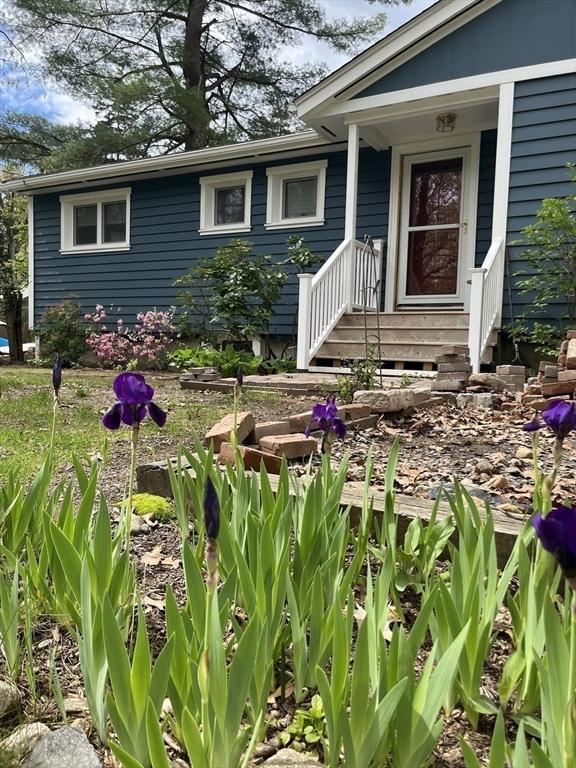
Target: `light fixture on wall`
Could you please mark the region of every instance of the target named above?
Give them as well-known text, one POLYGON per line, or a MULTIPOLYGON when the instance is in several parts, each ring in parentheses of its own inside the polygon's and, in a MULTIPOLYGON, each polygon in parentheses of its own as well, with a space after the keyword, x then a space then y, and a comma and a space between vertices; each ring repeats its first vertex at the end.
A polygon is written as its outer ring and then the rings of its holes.
POLYGON ((436 128, 437 132, 445 133, 448 132, 453 132, 455 128, 456 118, 456 114, 452 113, 443 113, 437 115, 436 120, 436 128))

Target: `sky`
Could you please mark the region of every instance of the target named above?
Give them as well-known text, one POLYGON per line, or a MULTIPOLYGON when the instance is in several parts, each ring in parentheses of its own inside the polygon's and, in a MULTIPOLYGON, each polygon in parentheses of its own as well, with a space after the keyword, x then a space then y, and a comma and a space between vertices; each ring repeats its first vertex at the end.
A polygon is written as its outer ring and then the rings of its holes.
MULTIPOLYGON (((58 88, 56 84, 32 79, 24 69, 4 64, 0 69, 0 111, 13 111, 42 115, 56 122, 86 124, 92 122, 95 116, 93 111, 90 107, 58 88)), ((385 10, 388 16, 389 22, 385 32, 389 33, 432 4, 433 0, 412 0, 409 5, 400 4, 388 7, 362 0, 321 0, 329 18, 340 16, 351 18, 355 16, 369 16, 381 10, 385 10)), ((315 60, 326 64, 330 70, 336 69, 348 60, 349 56, 337 54, 326 45, 310 39, 300 48, 287 50, 286 55, 294 62, 315 60)), ((30 61, 30 52, 26 56, 30 61)))

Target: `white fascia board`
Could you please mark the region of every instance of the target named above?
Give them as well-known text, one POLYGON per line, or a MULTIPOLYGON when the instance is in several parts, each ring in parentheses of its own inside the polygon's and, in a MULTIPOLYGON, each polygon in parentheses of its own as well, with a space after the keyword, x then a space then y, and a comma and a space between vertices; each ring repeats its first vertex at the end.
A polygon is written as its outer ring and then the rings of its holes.
POLYGON ((274 153, 315 148, 321 149, 332 144, 330 140, 313 130, 308 130, 282 136, 209 148, 169 155, 79 169, 63 172, 25 178, 0 184, 0 191, 31 193, 37 190, 77 183, 87 183, 104 179, 111 182, 129 175, 210 165, 214 163, 245 159, 247 163, 257 158, 264 159, 274 153))
MULTIPOLYGON (((311 89, 300 96, 294 103, 297 113, 301 118, 317 108, 325 101, 334 98, 358 81, 363 80, 363 87, 369 84, 364 79, 377 69, 380 77, 381 67, 423 38, 475 6, 475 13, 467 15, 448 31, 452 31, 502 0, 444 0, 439 1, 337 70, 311 89)), ((416 55, 420 48, 411 55, 416 55)))
MULTIPOLYGON (((507 83, 573 73, 576 71, 576 58, 492 72, 453 80, 438 82, 412 88, 364 97, 341 103, 335 103, 323 110, 323 117, 349 116, 350 121, 354 121, 354 117, 356 113, 408 102, 494 86, 507 83)), ((471 97, 470 101, 475 100, 471 97)))

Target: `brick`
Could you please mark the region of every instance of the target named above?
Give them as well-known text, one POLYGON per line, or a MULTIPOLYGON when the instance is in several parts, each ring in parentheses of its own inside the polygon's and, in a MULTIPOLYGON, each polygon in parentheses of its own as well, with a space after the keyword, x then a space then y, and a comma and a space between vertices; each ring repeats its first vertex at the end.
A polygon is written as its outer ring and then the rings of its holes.
POLYGON ((290 427, 290 432, 294 433, 297 432, 303 432, 310 424, 312 420, 312 414, 310 410, 306 412, 297 414, 287 417, 288 422, 290 427))
POLYGON ((354 395, 355 402, 366 405, 370 408, 371 412, 378 413, 389 413, 401 411, 410 408, 418 406, 419 403, 430 397, 430 389, 426 386, 417 386, 404 388, 394 387, 378 390, 363 390, 357 391, 354 395))
POLYGON ((519 365, 501 365, 496 367, 496 374, 499 376, 507 376, 512 375, 517 376, 521 376, 525 377, 526 371, 526 367, 519 365))
POLYGON ((296 434, 263 437, 259 442, 260 448, 265 452, 271 453, 277 456, 284 456, 287 458, 302 458, 308 456, 317 451, 317 441, 313 437, 308 438, 303 434, 296 433, 296 434))
POLYGON ((558 377, 557 376, 553 377, 543 376, 541 379, 541 384, 552 384, 557 382, 558 381, 558 377))
POLYGON ((438 373, 449 373, 454 372, 471 373, 471 367, 469 363, 465 362, 461 362, 441 362, 437 364, 438 373))
POLYGON ((559 368, 564 368, 566 365, 566 361, 567 357, 566 354, 560 354, 558 358, 558 364, 559 368))
POLYGON ((551 397, 564 394, 569 395, 574 394, 576 387, 576 381, 559 381, 554 383, 542 385, 542 395, 545 397, 551 397))
POLYGON ((351 421, 364 418, 370 416, 370 408, 369 404, 353 403, 340 406, 338 408, 338 417, 345 421, 351 421))
POLYGON ((569 369, 576 369, 576 339, 570 339, 568 342, 568 346, 566 354, 566 367, 569 369))
POLYGON ((498 377, 507 383, 516 384, 525 384, 525 377, 522 375, 501 375, 498 377))
MULTIPOLYGON (((247 446, 239 445, 238 450, 243 462, 245 469, 259 471, 262 463, 270 474, 279 474, 281 469, 282 461, 281 457, 252 448, 247 446)), ((221 445, 218 459, 220 463, 236 464, 236 455, 233 446, 226 442, 221 445)))
POLYGON ((347 429, 353 431, 361 431, 367 429, 371 429, 376 427, 380 418, 378 414, 371 414, 364 417, 352 420, 346 422, 347 429))
POLYGON ((551 366, 557 364, 553 361, 541 361, 539 364, 539 372, 543 374, 545 370, 546 366, 551 366))
POLYGON ((558 376, 558 382, 571 381, 576 381, 576 370, 572 369, 563 370, 559 371, 558 376))
POLYGON ((470 360, 468 355, 454 354, 443 354, 435 356, 435 363, 439 364, 442 363, 455 363, 453 364, 461 363, 465 363, 470 364, 470 360))
POLYGON ((525 389, 526 394, 529 395, 536 395, 541 396, 541 386, 538 384, 528 384, 525 389))
POLYGON ((254 430, 253 439, 255 443, 258 443, 261 438, 267 436, 271 436, 289 434, 291 431, 289 422, 286 420, 281 421, 271 421, 259 423, 255 425, 254 430))
POLYGON ((519 406, 520 405, 516 402, 507 401, 507 402, 502 403, 500 407, 502 411, 511 411, 516 410, 519 406))
POLYGON ((441 349, 441 355, 459 355, 468 356, 469 350, 468 345, 444 345, 441 349))
POLYGON ((569 340, 576 339, 576 329, 571 329, 566 332, 566 340, 569 340))
MULTIPOLYGON (((231 413, 223 417, 217 424, 213 426, 205 436, 205 440, 208 445, 212 441, 215 451, 219 451, 223 442, 230 442, 231 434, 233 430, 234 422, 234 415, 231 413)), ((253 414, 245 411, 237 413, 237 439, 238 443, 243 443, 251 434, 255 426, 255 422, 253 414)))
POLYGON ((558 379, 558 365, 547 365, 544 369, 544 377, 547 378, 558 379))
POLYGON ((568 396, 562 396, 564 397, 540 398, 536 398, 532 401, 528 403, 524 400, 522 405, 526 405, 535 410, 542 411, 550 407, 558 402, 570 400, 568 396))
POLYGON ((467 382, 470 374, 465 372, 459 371, 461 372, 455 371, 457 372, 439 372, 436 379, 438 381, 460 381, 467 382))
POLYGON ((438 391, 441 392, 445 391, 456 392, 461 391, 465 389, 465 382, 461 381, 439 381, 437 380, 433 382, 431 390, 434 392, 438 391))

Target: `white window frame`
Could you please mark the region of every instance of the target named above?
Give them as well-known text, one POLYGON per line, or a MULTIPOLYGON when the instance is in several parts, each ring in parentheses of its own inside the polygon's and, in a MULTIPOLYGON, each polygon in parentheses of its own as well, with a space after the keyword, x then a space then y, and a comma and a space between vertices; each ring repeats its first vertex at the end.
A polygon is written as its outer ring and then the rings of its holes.
POLYGON ((267 168, 268 185, 267 190, 267 208, 265 229, 286 229, 321 226, 325 223, 324 214, 325 205, 326 171, 329 162, 325 159, 309 162, 267 168), (316 211, 315 215, 295 218, 285 218, 283 214, 284 208, 284 181, 294 179, 314 177, 315 175, 317 179, 317 190, 316 211))
POLYGON ((251 231, 251 203, 253 170, 220 175, 204 176, 199 179, 201 193, 200 198, 200 227, 198 231, 200 235, 229 234, 247 232, 251 231), (245 197, 244 218, 243 222, 220 224, 215 224, 216 202, 216 192, 220 189, 241 185, 245 186, 245 197))
POLYGON ((131 187, 102 190, 93 192, 60 196, 61 212, 61 253, 66 254, 98 252, 115 252, 128 251, 130 247, 130 209, 131 187), (123 201, 126 205, 126 240, 117 242, 104 242, 102 227, 102 208, 104 203, 123 201), (74 245, 74 208, 81 205, 93 205, 97 205, 97 242, 93 244, 74 245))

